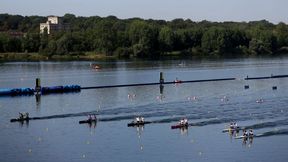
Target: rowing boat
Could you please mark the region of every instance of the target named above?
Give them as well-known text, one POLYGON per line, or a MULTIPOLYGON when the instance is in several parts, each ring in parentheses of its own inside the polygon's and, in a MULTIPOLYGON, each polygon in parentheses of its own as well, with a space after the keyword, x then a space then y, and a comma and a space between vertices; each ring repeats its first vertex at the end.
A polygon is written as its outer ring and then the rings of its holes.
POLYGON ((16 119, 11 119, 10 122, 22 122, 27 121, 27 122, 31 119, 29 118, 14 118, 16 119))
POLYGON ((185 124, 180 124, 171 126, 171 129, 186 128, 188 128, 189 124, 187 123, 185 124))
POLYGON ((230 127, 226 129, 223 129, 222 133, 223 132, 230 132, 239 131, 243 129, 243 128, 238 126, 235 128, 230 128, 230 127))
POLYGON ((152 123, 148 121, 141 122, 137 122, 133 121, 127 124, 128 127, 136 126, 139 126, 147 124, 148 124, 152 123))
POLYGON ((236 136, 235 139, 242 139, 253 138, 255 136, 253 135, 245 136, 241 135, 243 136, 236 136))
POLYGON ((87 119, 89 120, 85 120, 79 121, 79 124, 90 123, 88 124, 95 123, 97 122, 97 119, 87 119))

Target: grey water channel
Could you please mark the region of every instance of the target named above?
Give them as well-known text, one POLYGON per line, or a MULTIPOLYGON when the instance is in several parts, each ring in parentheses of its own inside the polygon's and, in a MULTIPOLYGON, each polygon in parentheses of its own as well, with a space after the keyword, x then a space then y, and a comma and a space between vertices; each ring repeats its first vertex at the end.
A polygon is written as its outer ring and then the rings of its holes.
POLYGON ((81 161, 86 162, 97 161, 101 162, 112 161, 170 162, 207 161, 220 162, 224 161, 267 162, 275 161, 280 162, 288 162, 288 78, 277 78, 261 80, 244 80, 245 76, 256 77, 288 74, 288 59, 282 58, 247 59, 208 61, 144 61, 92 62, 102 67, 98 69, 92 69, 89 62, 18 62, 0 63, 0 88, 6 88, 35 87, 35 78, 41 78, 41 86, 47 86, 68 85, 75 84, 85 87, 159 82, 159 73, 163 72, 165 81, 182 80, 193 80, 221 78, 238 78, 234 80, 196 83, 166 84, 161 90, 159 85, 152 85, 95 89, 85 89, 78 93, 70 93, 43 95, 39 97, 33 96, 0 97, 0 162, 44 162, 57 161, 66 162, 81 161), (222 133, 223 129, 227 128, 230 122, 237 122, 240 126, 254 130, 255 137, 249 140, 235 139, 237 135, 242 135, 242 130, 238 133, 222 133), (127 127, 127 125, 134 117, 139 115, 144 116, 146 121, 153 122, 142 127, 127 127), (30 116, 40 119, 27 122, 10 122, 10 119, 18 117, 18 112, 29 112, 30 116), (187 117, 191 126, 186 129, 171 129, 171 126, 176 124, 182 117, 187 117), (98 120, 97 124, 79 124, 79 120, 86 120, 88 114, 97 114, 98 120), (244 85, 250 85, 246 90, 244 85), (273 90, 273 86, 278 88, 273 90))

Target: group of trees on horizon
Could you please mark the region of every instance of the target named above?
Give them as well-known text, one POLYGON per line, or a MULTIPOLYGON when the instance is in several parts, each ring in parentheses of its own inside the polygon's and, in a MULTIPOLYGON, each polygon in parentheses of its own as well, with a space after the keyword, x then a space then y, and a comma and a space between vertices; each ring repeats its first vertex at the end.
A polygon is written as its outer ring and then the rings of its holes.
POLYGON ((47 32, 40 34, 39 29, 39 24, 47 21, 47 17, 37 16, 25 16, 4 14, 0 14, 0 53, 19 52, 37 53, 47 55, 65 55, 82 54, 86 52, 90 52, 101 53, 110 56, 151 58, 158 58, 164 55, 181 55, 191 57, 235 57, 264 55, 275 56, 284 53, 288 53, 288 25, 284 23, 273 24, 265 20, 249 22, 211 22, 207 21, 195 22, 188 19, 175 19, 171 21, 159 20, 145 20, 140 18, 120 19, 114 16, 102 17, 97 16, 85 17, 77 17, 72 14, 65 14, 62 18, 63 22, 70 24, 70 30, 56 32, 48 35, 47 32), (15 37, 8 34, 13 31, 21 32, 25 33, 23 37, 15 37))

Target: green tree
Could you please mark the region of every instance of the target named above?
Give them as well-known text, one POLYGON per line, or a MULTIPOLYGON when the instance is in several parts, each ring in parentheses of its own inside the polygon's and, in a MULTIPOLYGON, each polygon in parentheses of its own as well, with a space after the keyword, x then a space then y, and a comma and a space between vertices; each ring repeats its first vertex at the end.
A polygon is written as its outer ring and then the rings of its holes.
POLYGON ((275 33, 277 40, 277 44, 278 48, 284 47, 288 47, 288 26, 284 23, 280 23, 278 24, 277 24, 275 29, 275 33))
POLYGON ((174 33, 171 28, 170 28, 166 26, 165 26, 161 28, 159 34, 158 38, 160 51, 164 52, 168 52, 172 51, 175 38, 174 33))
POLYGON ((22 52, 22 43, 20 39, 16 38, 14 38, 10 37, 8 41, 7 52, 22 52))
POLYGON ((251 54, 258 55, 267 54, 271 54, 275 51, 277 42, 276 38, 273 34, 273 33, 267 30, 263 30, 257 27, 255 28, 253 28, 251 32, 252 38, 250 42, 249 43, 249 49, 251 53, 251 54))
POLYGON ((55 40, 50 40, 48 44, 48 46, 46 50, 46 53, 44 53, 50 56, 55 55, 53 54, 57 54, 57 44, 55 40))
POLYGON ((215 53, 219 54, 222 49, 228 46, 230 46, 230 42, 227 41, 226 40, 224 29, 220 28, 212 27, 213 28, 209 28, 204 34, 202 38, 202 48, 208 53, 215 53), (225 40, 226 42, 227 44, 225 44, 225 40))
POLYGON ((22 40, 23 46, 23 50, 27 52, 38 52, 40 45, 40 38, 38 33, 27 33, 25 37, 22 40))
POLYGON ((7 49, 7 47, 9 39, 8 35, 3 33, 0 33, 0 52, 8 52, 7 49))
POLYGON ((43 32, 40 36, 40 44, 39 51, 41 52, 45 51, 46 47, 47 49, 48 43, 48 31, 46 27, 43 32))
POLYGON ((158 57, 158 55, 156 51, 158 44, 157 46, 158 40, 157 42, 158 34, 158 30, 156 27, 149 24, 144 21, 134 20, 131 24, 129 30, 129 38, 132 44, 133 53, 135 56, 142 57, 158 57))

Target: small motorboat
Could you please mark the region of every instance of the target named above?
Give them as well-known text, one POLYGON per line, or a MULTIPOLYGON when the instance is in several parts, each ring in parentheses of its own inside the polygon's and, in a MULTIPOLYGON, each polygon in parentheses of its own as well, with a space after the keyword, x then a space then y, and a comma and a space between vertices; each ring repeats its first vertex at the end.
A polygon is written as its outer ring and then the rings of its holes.
POLYGON ((94 69, 101 69, 101 67, 99 65, 90 63, 90 67, 92 67, 94 69))

